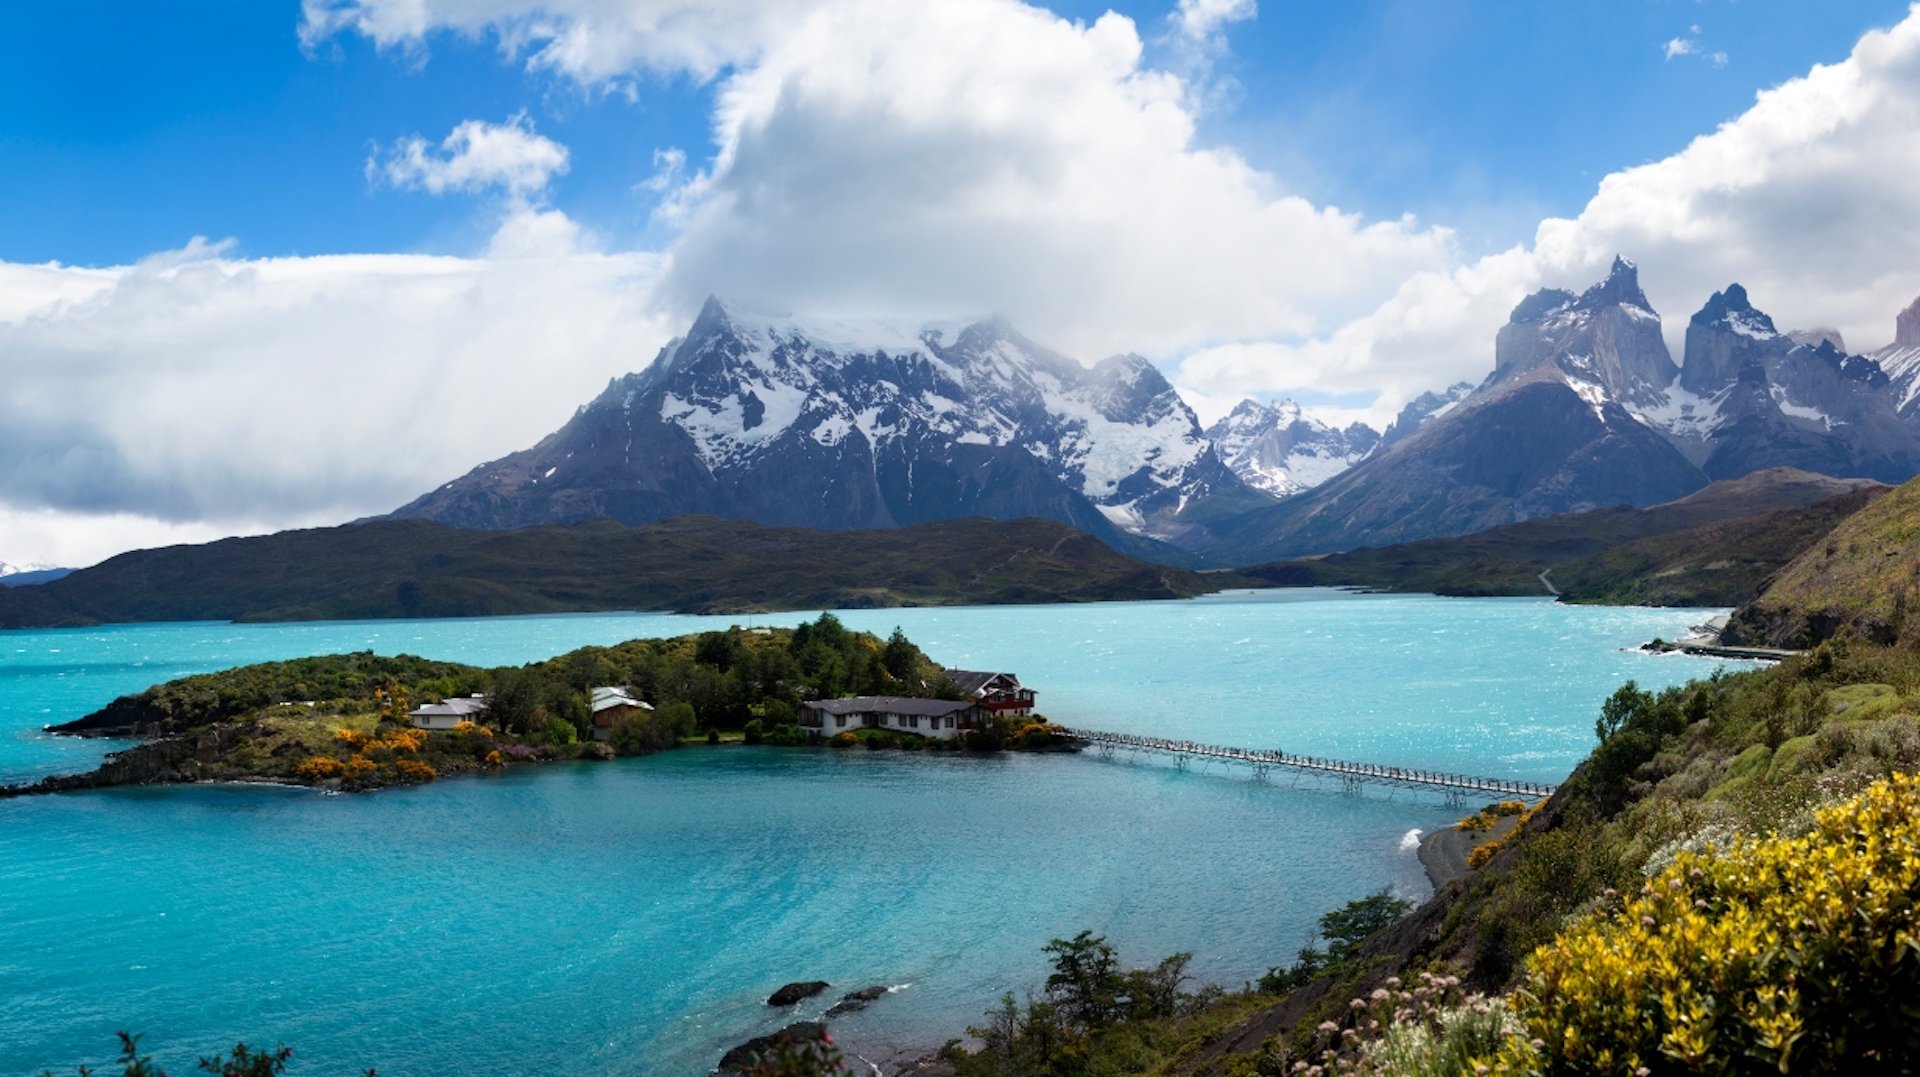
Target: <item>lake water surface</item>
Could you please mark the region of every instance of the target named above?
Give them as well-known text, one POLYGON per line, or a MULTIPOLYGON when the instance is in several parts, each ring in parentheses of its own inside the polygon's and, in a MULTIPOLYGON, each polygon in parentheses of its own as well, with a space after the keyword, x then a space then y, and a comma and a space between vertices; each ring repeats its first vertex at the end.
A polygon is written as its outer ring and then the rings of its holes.
MULTIPOLYGON (((606 764, 563 764, 363 796, 323 797, 304 790, 216 787, 127 790, 0 802, 0 1074, 106 1061, 115 1028, 146 1030, 144 1044, 174 1071, 235 1038, 293 1045, 298 1073, 582 1072, 700 1074, 738 1040, 822 1009, 842 991, 880 982, 900 989, 836 1025, 838 1039, 878 1058, 955 1036, 1004 990, 1039 986, 1046 940, 1090 927, 1141 964, 1186 949, 1206 977, 1236 985, 1291 957, 1321 911, 1385 886, 1416 897, 1425 890, 1407 835, 1460 814, 1429 794, 1361 795, 1093 756, 973 758, 816 750, 701 748, 606 764), (819 978, 836 989, 795 1012, 773 1013, 760 1000, 786 980, 819 978)), ((1466 600, 1308 590, 1223 595, 1185 602, 841 612, 848 625, 884 633, 899 625, 930 654, 957 667, 1012 669, 1040 692, 1040 710, 1069 724, 1495 776, 1557 781, 1589 750, 1598 701, 1628 677, 1656 686, 1707 674, 1712 663, 1630 650, 1655 634, 1674 638, 1707 612, 1569 607, 1528 599, 1466 600)), ((111 744, 46 737, 39 729, 165 679, 254 661, 369 648, 491 665, 536 660, 582 645, 719 628, 739 619, 617 615, 246 626, 208 623, 0 633, 0 782, 90 768, 111 744)), ((797 614, 757 617, 754 624, 794 624, 797 614)))

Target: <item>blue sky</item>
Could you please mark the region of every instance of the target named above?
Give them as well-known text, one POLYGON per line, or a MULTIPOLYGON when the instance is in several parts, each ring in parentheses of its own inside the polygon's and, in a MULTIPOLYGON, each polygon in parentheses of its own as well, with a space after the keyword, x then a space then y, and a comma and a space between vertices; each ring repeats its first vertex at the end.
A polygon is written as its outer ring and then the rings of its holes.
POLYGON ((1419 392, 1486 376, 1494 336, 1519 298, 1540 287, 1584 288, 1622 254, 1634 259, 1671 344, 1707 295, 1737 280, 1779 324, 1838 326, 1856 351, 1881 346, 1920 279, 1920 7, 1895 0, 1599 0, 1309 3, 1278 0, 1062 0, 1048 9, 1013 0, 305 0, 73 0, 0 9, 0 561, 85 564, 122 549, 373 516, 551 431, 612 378, 645 367, 711 293, 767 314, 907 320, 1003 313, 1033 337, 1088 362, 1129 350, 1158 363, 1205 422, 1244 397, 1303 400, 1329 421, 1383 423, 1419 392), (685 167, 660 173, 664 151, 684 153, 685 167))
MULTIPOLYGON (((655 149, 682 146, 696 162, 713 149, 709 121, 715 83, 681 75, 644 75, 631 98, 525 70, 501 57, 495 40, 437 32, 422 53, 343 34, 303 51, 294 0, 184 0, 176 5, 72 0, 58 5, 12 5, 0 19, 0 201, 0 259, 92 265, 125 263, 199 235, 233 239, 244 256, 416 250, 467 254, 483 244, 491 226, 468 199, 441 199, 369 184, 363 166, 375 147, 415 133, 436 139, 468 117, 502 121, 524 110, 540 132, 570 147, 573 167, 551 190, 552 203, 620 245, 657 245, 667 238, 648 218, 656 196, 634 188, 652 172, 655 149)), ((1379 219, 1410 213, 1458 228, 1473 251, 1527 240, 1541 215, 1575 213, 1608 171, 1669 155, 1751 104, 1755 91, 1844 56, 1862 31, 1900 19, 1907 5, 1889 0, 1820 4, 1749 0, 1516 3, 1268 3, 1255 18, 1230 25, 1213 73, 1230 81, 1202 117, 1201 142, 1229 145, 1294 192, 1379 219), (1695 54, 1666 58, 1666 42, 1695 40, 1695 54)), ((1088 22, 1110 8, 1132 17, 1149 43, 1148 61, 1170 62, 1166 4, 1058 2, 1053 10, 1088 22)))

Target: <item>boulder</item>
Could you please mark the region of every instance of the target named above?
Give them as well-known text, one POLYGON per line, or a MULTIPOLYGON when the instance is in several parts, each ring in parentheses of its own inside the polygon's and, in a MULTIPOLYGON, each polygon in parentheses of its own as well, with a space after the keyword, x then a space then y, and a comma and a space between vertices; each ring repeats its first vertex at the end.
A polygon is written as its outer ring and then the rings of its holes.
POLYGON ((847 993, 840 1000, 827 1010, 825 1016, 831 1018, 863 1009, 872 1002, 889 993, 885 985, 875 985, 847 993))
POLYGON ((723 1077, 740 1074, 761 1054, 784 1043, 799 1043, 820 1040, 826 1037, 826 1026, 818 1022, 797 1022, 770 1034, 753 1038, 727 1051, 718 1064, 717 1073, 723 1077))
POLYGON ((769 1006, 790 1006, 825 991, 830 985, 826 981, 803 981, 789 983, 775 991, 766 1001, 769 1006))

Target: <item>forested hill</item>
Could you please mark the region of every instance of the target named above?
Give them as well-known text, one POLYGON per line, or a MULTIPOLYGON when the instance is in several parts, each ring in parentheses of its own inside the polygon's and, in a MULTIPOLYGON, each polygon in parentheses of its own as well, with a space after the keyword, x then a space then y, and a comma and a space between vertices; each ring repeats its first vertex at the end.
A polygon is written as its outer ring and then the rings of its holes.
POLYGON ((422 520, 385 521, 127 553, 52 583, 0 590, 0 627, 190 620, 257 621, 472 616, 641 609, 698 612, 1189 598, 1237 581, 1137 561, 1068 526, 1042 520, 953 520, 894 530, 823 532, 706 517, 686 517, 633 528, 605 521, 507 531, 461 530, 422 520))

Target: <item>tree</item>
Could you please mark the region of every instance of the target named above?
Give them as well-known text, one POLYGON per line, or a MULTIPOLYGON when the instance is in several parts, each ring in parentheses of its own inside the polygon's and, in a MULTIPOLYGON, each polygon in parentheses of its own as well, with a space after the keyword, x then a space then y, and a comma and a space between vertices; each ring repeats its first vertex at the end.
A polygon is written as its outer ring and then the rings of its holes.
POLYGON ((1638 689, 1637 682, 1629 680, 1603 702, 1600 716, 1596 721, 1596 735, 1603 744, 1636 717, 1646 712, 1655 703, 1651 694, 1638 689))
POLYGON ((896 680, 906 680, 911 676, 920 654, 918 648, 910 642, 900 627, 895 627, 882 653, 882 665, 890 676, 896 680))
POLYGON ((1068 1020, 1088 1030, 1097 1030, 1109 1024, 1117 1014, 1122 983, 1114 948, 1102 937, 1083 930, 1071 939, 1053 939, 1043 950, 1053 957, 1054 972, 1045 983, 1046 993, 1058 1006, 1068 1020))

